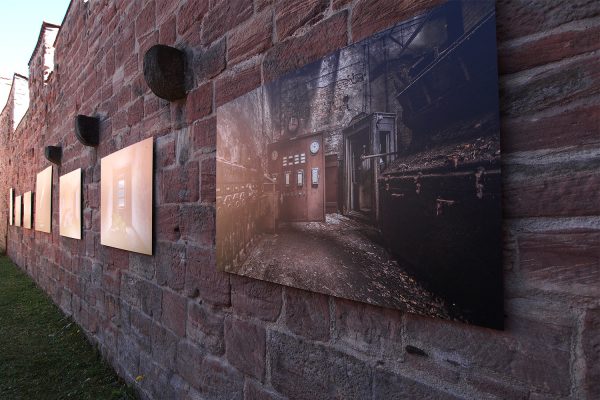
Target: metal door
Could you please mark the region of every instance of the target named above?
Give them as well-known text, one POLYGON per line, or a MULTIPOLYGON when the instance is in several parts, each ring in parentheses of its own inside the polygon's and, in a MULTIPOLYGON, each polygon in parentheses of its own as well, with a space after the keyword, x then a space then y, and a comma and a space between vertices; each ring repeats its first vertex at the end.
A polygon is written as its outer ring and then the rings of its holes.
POLYGON ((278 143, 276 147, 279 167, 281 172, 278 174, 281 200, 281 220, 286 221, 325 221, 325 184, 324 157, 322 135, 319 134, 278 143))

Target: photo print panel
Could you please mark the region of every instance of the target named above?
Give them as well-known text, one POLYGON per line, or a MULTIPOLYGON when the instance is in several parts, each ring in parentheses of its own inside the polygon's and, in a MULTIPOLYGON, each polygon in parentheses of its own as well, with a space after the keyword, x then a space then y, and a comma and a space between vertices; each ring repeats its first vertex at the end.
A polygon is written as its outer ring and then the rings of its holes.
POLYGON ((77 239, 81 239, 81 182, 82 170, 80 168, 60 177, 59 194, 59 232, 61 236, 77 239))
POLYGON ((49 233, 51 232, 51 211, 52 209, 51 205, 52 201, 52 166, 48 166, 45 170, 37 174, 36 182, 35 203, 35 230, 37 231, 49 233))
POLYGON ((14 223, 14 190, 15 189, 11 188, 9 190, 9 224, 11 227, 14 223))
POLYGON ((22 202, 20 194, 19 196, 16 196, 15 201, 15 217, 14 215, 15 221, 15 226, 20 227, 21 227, 22 223, 21 224, 22 218, 22 212, 21 208, 22 202))
POLYGON ((503 329, 500 143, 495 10, 493 1, 448 1, 281 77, 217 108, 216 234, 217 268, 223 271, 321 293, 422 315, 503 329))
POLYGON ((149 138, 102 158, 101 163, 101 244, 107 246, 149 255, 152 255, 152 222, 153 176, 153 138, 149 138))
POLYGON ((32 192, 30 191, 23 194, 23 227, 27 229, 31 229, 32 227, 32 192))

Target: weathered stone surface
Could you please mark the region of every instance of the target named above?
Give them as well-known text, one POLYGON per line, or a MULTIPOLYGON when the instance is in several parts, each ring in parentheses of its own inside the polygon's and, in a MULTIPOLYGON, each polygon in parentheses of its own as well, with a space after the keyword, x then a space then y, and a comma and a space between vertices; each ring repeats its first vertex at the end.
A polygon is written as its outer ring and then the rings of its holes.
POLYGON ((252 380, 246 379, 244 387, 244 400, 284 400, 284 397, 265 388, 260 385, 259 383, 252 380))
POLYGON ((263 382, 265 373, 266 339, 266 333, 265 328, 252 323, 234 318, 227 318, 225 321, 225 333, 226 355, 227 360, 236 368, 240 371, 257 379, 263 382))
POLYGON ((200 24, 204 16, 208 12, 209 2, 202 0, 189 0, 184 2, 177 12, 177 30, 179 35, 183 35, 189 31, 187 30, 193 29, 200 30, 200 24))
POLYGON ((160 190, 162 197, 164 203, 170 203, 193 202, 198 201, 199 197, 199 181, 198 177, 199 171, 199 165, 197 161, 190 161, 188 164, 163 171, 160 181, 161 186, 160 190))
POLYGON ((215 220, 215 212, 213 206, 201 205, 196 204, 181 206, 181 215, 180 230, 181 238, 191 243, 206 246, 211 246, 214 240, 215 220))
POLYGON ((151 341, 152 327, 153 323, 152 319, 134 308, 131 308, 129 319, 130 317, 131 333, 133 337, 135 337, 138 344, 143 351, 150 353, 152 349, 151 345, 151 341))
POLYGON ((147 281, 141 281, 139 289, 140 299, 140 306, 143 312, 149 316, 155 319, 160 319, 162 312, 162 292, 160 288, 152 283, 147 281))
POLYGON ((194 297, 198 296, 208 303, 215 305, 222 305, 227 306, 231 304, 231 288, 228 274, 218 271, 215 265, 214 250, 190 246, 187 251, 188 263, 186 274, 185 294, 190 297, 194 297))
POLYGON ((198 346, 215 355, 220 355, 224 353, 225 346, 224 335, 224 316, 220 313, 208 306, 193 302, 188 304, 188 311, 186 331, 186 336, 198 346))
POLYGON ((166 369, 174 369, 175 365, 175 359, 177 351, 177 345, 179 340, 178 336, 173 333, 169 330, 164 328, 158 324, 153 324, 151 333, 152 353, 152 357, 154 361, 166 369))
POLYGON ((127 335, 119 334, 117 339, 118 347, 118 361, 124 371, 131 376, 135 376, 138 372, 140 359, 140 351, 135 339, 127 335))
POLYGON ((159 28, 159 43, 169 45, 173 45, 175 41, 177 36, 176 18, 177 17, 173 16, 161 24, 159 28))
POLYGON ((209 158, 202 160, 200 164, 200 202, 213 205, 216 200, 216 157, 209 157, 209 158))
POLYGON ((215 98, 216 108, 260 86, 261 82, 261 73, 259 64, 253 64, 249 66, 245 66, 217 79, 215 83, 215 89, 216 93, 215 98))
POLYGON ((394 374, 388 371, 376 370, 374 374, 373 387, 374 398, 395 400, 408 399, 455 400, 462 399, 462 397, 448 393, 427 385, 399 375, 394 374))
POLYGON ((156 398, 175 399, 181 398, 181 393, 177 390, 181 389, 173 385, 176 384, 177 375, 173 375, 170 371, 165 370, 157 363, 149 362, 149 364, 144 366, 142 374, 144 378, 142 385, 150 394, 156 398))
POLYGON ((186 298, 168 290, 163 290, 162 303, 162 314, 161 321, 167 328, 171 329, 174 333, 180 337, 185 336, 187 315, 187 300, 186 298))
POLYGON ((488 374, 482 374, 475 372, 467 377, 467 382, 473 387, 490 398, 499 400, 502 399, 527 400, 532 399, 529 396, 529 391, 526 386, 503 382, 494 378, 488 374))
MULTIPOLYGON (((136 276, 128 274, 124 274, 120 282, 121 283, 120 288, 121 299, 131 305, 139 307, 140 306, 139 293, 139 288, 141 279, 136 276)), ((75 291, 74 288, 70 288, 72 292, 75 291)), ((116 292, 119 293, 119 291, 116 292)))
POLYGON ((351 0, 333 0, 332 3, 332 8, 335 10, 341 9, 341 8, 345 7, 353 1, 351 0))
POLYGON ((550 113, 527 115, 515 118, 507 118, 502 121, 503 151, 508 152, 549 149, 573 146, 579 148, 597 146, 600 142, 600 136, 597 128, 600 124, 600 105, 598 101, 594 102, 588 100, 565 109, 560 109, 550 113))
POLYGON ((280 286, 270 283, 234 275, 231 275, 231 299, 233 307, 238 313, 269 321, 273 321, 277 319, 281 311, 282 303, 282 290, 280 286))
POLYGON ((213 86, 212 82, 207 82, 190 91, 187 97, 185 110, 187 123, 191 123, 196 120, 204 117, 212 113, 213 107, 213 86))
POLYGON ((519 37, 549 30, 558 26, 569 22, 600 15, 600 5, 593 0, 574 0, 569 3, 569 7, 558 7, 561 3, 557 0, 545 1, 547 0, 500 0, 496 6, 497 14, 498 36, 503 40, 519 37))
POLYGON ((272 45, 272 37, 273 33, 272 16, 271 12, 266 12, 254 16, 243 25, 236 29, 228 38, 228 42, 227 57, 229 66, 245 60, 266 50, 272 45))
POLYGON ((335 299, 335 335, 350 347, 360 351, 369 352, 379 352, 382 346, 385 346, 384 354, 388 352, 397 356, 398 350, 402 351, 402 338, 401 313, 394 310, 384 309, 364 304, 358 304, 351 301, 340 299, 335 299))
POLYGON ((159 241, 165 241, 176 242, 180 236, 180 211, 178 205, 164 205, 156 208, 156 239, 159 241))
POLYGON ((205 353, 194 344, 185 340, 181 340, 177 346, 177 352, 176 371, 192 386, 198 389, 200 380, 202 379, 202 370, 201 366, 205 355, 205 353))
POLYGON ((518 238, 519 247, 520 269, 528 283, 543 290, 547 290, 570 293, 574 295, 584 295, 592 296, 597 295, 600 287, 600 230, 583 230, 581 231, 569 231, 523 234, 518 238))
POLYGON ((196 82, 200 83, 217 75, 226 68, 226 57, 227 47, 225 38, 224 38, 216 42, 206 49, 202 49, 195 53, 193 59, 193 65, 188 66, 190 70, 194 71, 194 75, 196 82))
POLYGON ((597 308, 586 311, 583 327, 582 338, 582 348, 586 366, 584 380, 584 386, 583 390, 588 399, 592 399, 600 397, 600 312, 600 308, 597 308))
POLYGON ((253 11, 253 0, 232 0, 228 1, 219 2, 206 16, 203 28, 203 39, 204 43, 210 43, 221 36, 226 32, 240 24, 252 15, 253 11))
POLYGON ((284 293, 285 299, 285 324, 290 330, 298 335, 311 339, 325 341, 329 339, 330 335, 330 317, 328 296, 323 295, 290 288, 286 288, 284 293))
POLYGON ((272 5, 274 1, 275 0, 255 0, 255 6, 256 12, 259 12, 272 5))
POLYGON ((410 314, 406 315, 405 331, 407 343, 414 345, 437 357, 442 357, 448 361, 462 368, 492 371, 509 376, 518 381, 543 391, 563 395, 568 394, 571 382, 569 374, 570 362, 569 352, 558 348, 554 348, 535 340, 519 339, 507 333, 500 333, 496 332, 491 336, 487 330, 454 323, 445 323, 442 329, 441 321, 414 316, 410 314))
POLYGON ((548 35, 543 35, 535 39, 518 44, 512 43, 499 46, 499 65, 501 73, 512 73, 546 64, 582 54, 600 48, 600 26, 596 25, 580 23, 565 30, 548 35))
POLYGON ((600 211, 600 177, 596 172, 600 166, 600 161, 597 157, 583 156, 574 153, 570 160, 566 155, 555 162, 547 162, 540 165, 528 164, 509 164, 505 165, 503 172, 507 177, 504 183, 503 192, 505 216, 512 217, 534 217, 575 216, 598 215, 600 211))
POLYGON ((219 400, 224 398, 234 400, 243 399, 243 376, 233 368, 219 359, 211 356, 204 357, 201 367, 203 372, 199 384, 203 397, 210 400, 219 400))
POLYGON ((338 13, 318 24, 308 33, 302 36, 295 37, 275 45, 267 52, 263 61, 263 71, 265 83, 271 81, 284 74, 307 64, 346 45, 348 41, 346 30, 348 13, 343 11, 338 13), (322 40, 325 35, 329 40, 322 40))
POLYGON ((359 0, 355 6, 352 15, 352 41, 356 42, 369 36, 372 34, 390 27, 395 23, 408 19, 442 2, 441 0, 419 0, 415 1, 407 0, 359 0))
POLYGON ((174 244, 170 242, 158 242, 156 245, 155 266, 156 272, 156 280, 159 285, 167 286, 175 290, 180 290, 184 288, 186 264, 186 250, 184 244, 174 244))
POLYGON ((500 105, 502 113, 508 116, 520 116, 543 110, 550 107, 563 106, 572 101, 582 99, 597 94, 600 89, 600 76, 599 72, 600 62, 593 53, 563 62, 559 66, 547 65, 531 71, 525 71, 510 75, 506 78, 500 79, 501 99, 500 105))
POLYGON ((277 30, 277 38, 280 42, 293 33, 299 28, 311 24, 312 21, 319 18, 319 15, 325 11, 328 5, 328 0, 310 0, 299 2, 292 0, 285 0, 276 2, 275 19, 277 30))
POLYGON ((363 362, 351 356, 328 347, 315 344, 274 331, 269 333, 268 345, 270 349, 271 382, 274 388, 279 392, 291 398, 300 399, 361 398, 370 398, 372 391, 371 385, 372 373, 371 368, 363 362))
POLYGON ((197 122, 193 126, 192 130, 191 139, 192 149, 195 150, 205 151, 207 152, 214 151, 216 147, 216 117, 211 117, 211 118, 197 122))

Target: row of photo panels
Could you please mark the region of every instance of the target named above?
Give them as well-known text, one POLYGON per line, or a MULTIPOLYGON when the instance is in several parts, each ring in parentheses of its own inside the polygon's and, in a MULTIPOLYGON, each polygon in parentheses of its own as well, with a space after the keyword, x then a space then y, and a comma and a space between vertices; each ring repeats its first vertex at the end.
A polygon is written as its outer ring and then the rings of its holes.
MULTIPOLYGON (((152 255, 152 230, 153 138, 149 138, 101 158, 101 244, 126 250, 152 255)), ((53 167, 51 165, 36 175, 35 212, 32 191, 16 196, 13 187, 9 193, 9 224, 32 230, 32 222, 36 231, 50 233, 52 222, 52 183, 53 167)), ((59 180, 59 232, 61 236, 77 239, 82 239, 82 169, 79 168, 61 176, 59 180)))

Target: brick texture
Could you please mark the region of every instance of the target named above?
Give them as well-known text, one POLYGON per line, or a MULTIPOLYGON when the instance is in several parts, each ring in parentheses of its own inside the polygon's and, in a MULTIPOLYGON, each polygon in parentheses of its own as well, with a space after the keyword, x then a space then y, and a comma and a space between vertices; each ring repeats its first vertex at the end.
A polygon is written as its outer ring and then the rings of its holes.
POLYGON ((600 274, 600 155, 600 3, 595 0, 500 0, 496 3, 504 186, 504 233, 506 329, 501 332, 440 320, 434 320, 219 272, 215 267, 215 159, 217 107, 284 74, 438 4, 442 0, 143 0, 139 1, 72 2, 56 40, 54 58, 56 68, 43 83, 44 52, 33 53, 29 82, 16 76, 25 89, 11 91, 0 117, 0 246, 19 267, 26 271, 65 313, 71 315, 125 380, 135 386, 143 399, 435 399, 596 399, 600 397, 600 274), (155 137, 154 210, 154 256, 133 254, 100 245, 100 158, 147 137, 155 137), (53 207, 53 233, 46 234, 6 225, 9 187, 18 195, 34 189, 36 173, 48 165, 43 154, 44 146, 59 143, 63 146, 63 165, 54 168, 53 204, 58 205, 58 177, 77 168, 83 168, 83 241, 58 237, 58 207, 53 207), (183 49, 187 60, 186 98, 172 103, 155 97, 144 82, 142 64, 145 49, 158 42, 183 49), (100 144, 96 149, 82 147, 73 134, 73 117, 80 113, 101 116, 100 144), (15 129, 13 115, 29 85, 29 111, 15 129), (146 379, 134 382, 139 373, 146 379))

